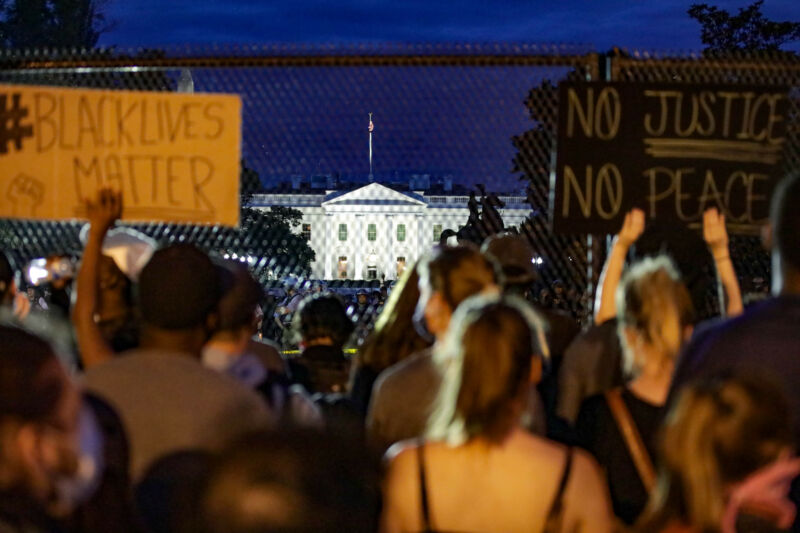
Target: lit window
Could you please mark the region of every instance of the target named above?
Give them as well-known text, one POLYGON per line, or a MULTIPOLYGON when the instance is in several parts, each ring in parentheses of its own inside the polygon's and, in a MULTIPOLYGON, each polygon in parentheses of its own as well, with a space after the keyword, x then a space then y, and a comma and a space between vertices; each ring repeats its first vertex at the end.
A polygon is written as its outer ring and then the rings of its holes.
POLYGON ((400 278, 405 270, 406 266, 406 258, 402 256, 396 258, 396 278, 400 278))
POLYGON ((347 256, 340 256, 338 260, 337 270, 339 279, 347 279, 347 256))
POLYGON ((311 237, 311 224, 302 224, 301 235, 306 241, 310 241, 311 237))
POLYGON ((397 242, 401 242, 405 241, 406 237, 406 228, 405 224, 398 224, 397 229, 397 242))
POLYGON ((346 241, 347 239, 347 225, 345 224, 339 224, 338 233, 339 242, 340 241, 346 241))
POLYGON ((435 242, 439 242, 443 231, 443 227, 442 224, 435 224, 433 227, 433 241, 435 242))
POLYGON ((376 224, 368 224, 367 233, 368 242, 369 241, 375 241, 377 236, 377 233, 376 224))

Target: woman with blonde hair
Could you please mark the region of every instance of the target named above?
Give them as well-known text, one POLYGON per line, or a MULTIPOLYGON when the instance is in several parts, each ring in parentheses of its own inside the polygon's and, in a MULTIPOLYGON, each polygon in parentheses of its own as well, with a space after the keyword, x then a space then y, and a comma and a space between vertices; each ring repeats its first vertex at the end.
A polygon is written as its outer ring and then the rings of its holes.
POLYGON ((790 457, 793 439, 790 423, 791 413, 788 403, 776 385, 757 376, 743 374, 698 382, 685 388, 678 398, 664 426, 660 446, 659 476, 646 508, 635 529, 643 533, 733 533, 737 531, 774 531, 790 528, 795 515, 795 507, 787 497, 792 479, 800 473, 800 459, 790 457))
POLYGON ((384 490, 384 508, 380 530, 386 533, 422 531, 521 532, 610 532, 611 514, 605 487, 598 469, 588 455, 526 432, 519 424, 531 383, 540 380, 542 356, 546 349, 538 318, 521 300, 477 295, 462 304, 455 313, 446 340, 437 346, 435 356, 445 364, 444 379, 428 429, 428 440, 400 442, 388 452, 389 464, 384 490))
POLYGON ((645 259, 635 264, 626 272, 616 294, 618 334, 622 347, 625 370, 632 379, 625 386, 588 399, 582 405, 575 427, 578 442, 593 454, 606 471, 615 514, 625 523, 632 524, 644 508, 655 477, 652 461, 658 427, 663 419, 664 409, 671 383, 675 360, 685 339, 690 335, 693 321, 693 309, 689 294, 671 261, 665 256, 645 259))

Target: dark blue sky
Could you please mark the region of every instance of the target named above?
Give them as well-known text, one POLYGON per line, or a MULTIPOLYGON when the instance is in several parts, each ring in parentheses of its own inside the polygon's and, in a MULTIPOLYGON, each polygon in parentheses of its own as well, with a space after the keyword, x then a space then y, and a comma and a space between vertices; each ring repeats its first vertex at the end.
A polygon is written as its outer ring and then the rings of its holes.
MULTIPOLYGON (((106 11, 109 18, 116 22, 116 27, 102 37, 101 44, 129 46, 147 46, 190 43, 282 43, 307 42, 311 43, 485 41, 501 41, 593 44, 603 51, 613 45, 631 48, 700 49, 698 25, 685 14, 692 0, 516 0, 498 1, 476 0, 295 0, 273 1, 241 0, 108 0, 106 11)), ((796 0, 767 0, 763 9, 767 17, 778 20, 800 20, 800 2, 796 0)), ((717 0, 707 2, 734 12, 752 1, 717 0)))
MULTIPOLYGON (((453 176, 455 182, 470 186, 482 182, 497 191, 511 191, 520 187, 519 175, 511 172, 515 151, 510 138, 534 127, 524 103, 529 90, 546 78, 556 84, 569 69, 552 67, 381 67, 192 69, 196 91, 238 93, 243 99, 243 156, 268 185, 287 180, 289 176, 322 173, 339 173, 365 179, 369 168, 367 160, 367 112, 375 112, 375 168, 378 180, 416 172, 453 176)), ((575 0, 557 1, 409 0, 379 1, 357 0, 298 0, 279 2, 238 0, 109 0, 105 11, 116 27, 102 36, 101 44, 125 47, 166 47, 174 53, 224 53, 233 44, 280 44, 343 45, 347 48, 373 42, 372 50, 386 50, 385 43, 521 43, 582 44, 581 50, 606 50, 615 45, 632 49, 700 50, 699 26, 685 14, 691 1, 664 0, 608 1, 575 0)), ((800 0, 767 0, 764 10, 769 19, 800 20, 800 0)), ((717 4, 734 12, 747 1, 721 1, 717 4)))

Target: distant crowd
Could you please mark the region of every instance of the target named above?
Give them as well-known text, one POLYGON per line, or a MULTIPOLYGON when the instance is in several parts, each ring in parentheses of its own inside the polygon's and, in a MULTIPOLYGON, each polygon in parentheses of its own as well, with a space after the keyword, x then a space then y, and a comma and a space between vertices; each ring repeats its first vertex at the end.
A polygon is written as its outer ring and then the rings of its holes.
POLYGON ((764 241, 772 259, 772 296, 746 306, 733 265, 725 217, 713 208, 704 212, 702 233, 662 221, 648 221, 640 209, 630 211, 609 249, 593 302, 562 282, 544 283, 536 267, 537 252, 523 236, 507 233, 491 236, 480 246, 434 246, 393 285, 342 297, 318 283, 287 287, 283 295, 266 294, 244 263, 212 257, 188 242, 159 248, 117 224, 125 202, 119 192, 102 188, 87 205, 89 223, 79 268, 74 272, 56 259, 38 266, 47 283, 22 290, 25 276, 0 250, 0 533, 86 533, 449 532, 473 533, 562 532, 714 533, 795 531, 797 491, 800 390, 800 176, 788 176, 775 191, 764 241))

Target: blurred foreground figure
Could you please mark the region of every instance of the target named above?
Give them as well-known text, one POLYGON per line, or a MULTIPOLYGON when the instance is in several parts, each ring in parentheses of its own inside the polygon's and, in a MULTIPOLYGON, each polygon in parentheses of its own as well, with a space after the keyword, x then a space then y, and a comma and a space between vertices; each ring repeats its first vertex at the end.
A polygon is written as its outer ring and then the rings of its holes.
MULTIPOLYGON (((800 371, 800 269, 800 173, 786 178, 776 187, 771 204, 769 227, 766 243, 770 249, 772 262, 772 298, 753 305, 741 316, 725 322, 696 330, 676 369, 673 389, 678 392, 681 387, 692 380, 731 370, 741 373, 756 371, 768 374, 787 396, 792 408, 792 419, 785 423, 792 424, 795 447, 800 446, 800 428, 797 424, 797 417, 800 412, 800 389, 797 384, 800 371)), ((800 490, 794 488, 793 497, 795 503, 800 502, 800 490)), ((796 524, 793 531, 800 531, 800 524, 796 524)))
POLYGON ((583 402, 576 424, 578 443, 592 453, 606 472, 615 513, 625 524, 633 524, 643 509, 655 481, 654 461, 658 430, 663 419, 675 361, 685 338, 691 333, 693 308, 689 294, 676 269, 666 256, 641 260, 630 267, 617 290, 617 325, 626 373, 633 378, 626 385, 592 397, 583 402))
POLYGON ((286 532, 309 533, 371 533, 376 530, 380 497, 377 465, 368 459, 369 455, 361 446, 324 433, 298 429, 251 435, 224 452, 210 476, 202 503, 201 519, 204 525, 203 533, 272 533, 286 532))
POLYGON ((108 401, 121 417, 131 443, 131 471, 135 482, 152 462, 169 453, 184 450, 217 450, 243 433, 268 423, 271 419, 264 403, 254 391, 232 379, 202 365, 201 358, 203 346, 216 329, 218 300, 220 295, 220 273, 205 253, 188 244, 178 244, 156 251, 141 273, 139 281, 139 300, 142 323, 139 348, 106 362, 91 367, 86 375, 86 387, 108 401))
MULTIPOLYGON (((424 349, 409 356, 382 372, 375 383, 367 419, 367 433, 371 443, 381 450, 385 450, 392 444, 406 439, 418 437, 423 434, 442 380, 442 370, 434 359, 432 349, 424 349)), ((434 342, 434 348, 444 340, 452 315, 460 304, 469 297, 484 291, 497 291, 495 263, 472 246, 461 245, 456 247, 445 246, 436 249, 422 260, 419 266, 419 288, 420 296, 414 316, 415 324, 423 335, 431 337, 434 342)))
POLYGON ((546 349, 539 319, 521 300, 499 300, 495 297, 478 296, 464 302, 455 313, 447 339, 435 348, 434 357, 443 361, 444 377, 427 433, 429 440, 400 442, 387 453, 390 463, 385 486, 385 496, 381 530, 386 533, 430 531, 503 533, 542 532, 610 532, 612 523, 606 488, 599 470, 588 454, 530 434, 520 427, 520 419, 526 407, 530 384, 538 382, 542 371, 542 356, 546 349))
POLYGON ((66 530, 60 525, 70 518, 75 509, 89 499, 97 488, 103 468, 102 441, 97 423, 88 407, 83 406, 80 392, 68 377, 48 343, 16 327, 0 326, 0 532, 48 533, 66 530))
POLYGON ((772 383, 744 375, 739 377, 718 378, 690 385, 683 390, 665 423, 661 445, 659 477, 646 509, 636 528, 640 533, 762 532, 784 530, 790 526, 795 515, 795 508, 787 496, 791 481, 800 471, 800 460, 791 457, 792 437, 787 421, 790 416, 789 404, 772 383))

